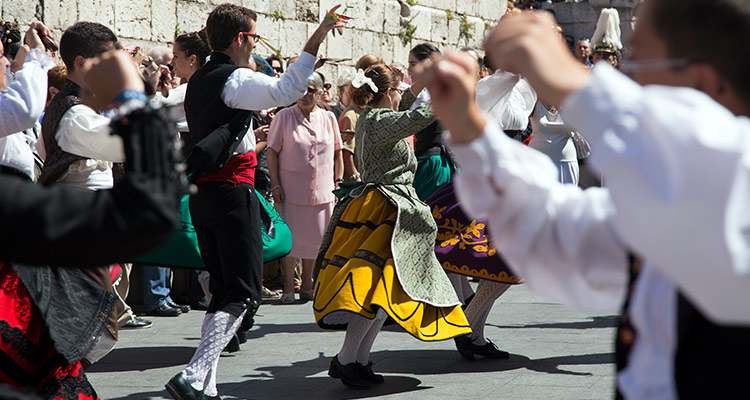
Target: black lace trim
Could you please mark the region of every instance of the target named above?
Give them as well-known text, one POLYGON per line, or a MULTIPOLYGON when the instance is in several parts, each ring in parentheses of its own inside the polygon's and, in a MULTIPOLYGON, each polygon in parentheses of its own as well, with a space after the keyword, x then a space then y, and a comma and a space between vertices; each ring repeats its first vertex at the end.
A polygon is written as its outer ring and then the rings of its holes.
POLYGON ((41 362, 43 357, 47 354, 43 352, 41 347, 31 342, 20 328, 10 326, 8 322, 4 320, 0 320, 0 336, 5 343, 9 343, 12 349, 16 351, 19 356, 38 366, 41 362))
MULTIPOLYGON (((98 399, 98 397, 94 389, 88 380, 79 364, 75 364, 68 367, 62 376, 58 377, 54 377, 47 382, 44 386, 41 393, 43 397, 48 399, 59 398, 67 400, 79 400, 82 393, 87 398, 98 399), (73 375, 77 365, 78 375, 73 375)), ((65 360, 61 356, 61 361, 65 360)))

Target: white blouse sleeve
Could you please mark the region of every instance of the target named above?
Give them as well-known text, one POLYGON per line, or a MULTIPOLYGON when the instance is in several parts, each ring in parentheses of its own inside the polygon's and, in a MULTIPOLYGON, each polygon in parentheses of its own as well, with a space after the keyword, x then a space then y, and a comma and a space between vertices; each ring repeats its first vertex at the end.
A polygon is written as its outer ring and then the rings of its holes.
POLYGON ((125 162, 123 141, 120 136, 111 134, 110 119, 98 114, 88 106, 82 105, 75 105, 66 112, 60 121, 55 137, 61 149, 72 154, 96 160, 116 162, 125 162))
POLYGON ((750 181, 750 121, 743 117, 737 117, 704 94, 691 89, 655 86, 641 87, 613 69, 599 65, 586 87, 569 98, 562 107, 565 120, 580 131, 588 140, 592 149, 591 162, 605 177, 616 212, 611 222, 619 237, 638 254, 652 263, 675 282, 686 296, 706 314, 719 322, 750 323, 750 181))
POLYGON ((21 70, 15 74, 15 80, 11 82, 6 90, 0 92, 0 137, 30 129, 40 117, 44 109, 47 93, 47 70, 54 67, 54 63, 47 54, 37 49, 32 49, 28 54, 21 70))
POLYGON ((300 98, 305 95, 310 80, 314 72, 313 68, 316 60, 314 55, 304 52, 299 56, 298 61, 289 66, 288 70, 278 78, 268 76, 262 73, 258 73, 246 68, 239 68, 234 71, 227 80, 221 95, 222 100, 229 108, 255 111, 274 107, 290 105, 300 98))
POLYGON ((487 220, 496 247, 516 273, 523 277, 531 289, 556 301, 599 311, 615 311, 620 307, 628 279, 627 252, 611 230, 610 221, 614 213, 607 191, 603 189, 580 190, 577 186, 559 184, 556 169, 547 156, 508 138, 494 121, 489 121, 486 130, 480 138, 467 145, 449 144, 461 168, 456 182, 458 195, 462 205, 469 215, 487 220))

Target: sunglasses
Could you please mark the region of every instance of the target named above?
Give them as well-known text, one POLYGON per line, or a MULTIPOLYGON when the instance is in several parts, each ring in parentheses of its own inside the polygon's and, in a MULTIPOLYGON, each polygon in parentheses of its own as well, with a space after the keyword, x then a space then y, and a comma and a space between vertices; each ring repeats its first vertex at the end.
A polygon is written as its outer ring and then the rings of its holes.
POLYGON ((317 91, 317 89, 313 88, 307 88, 307 94, 315 94, 317 91))
POLYGON ((330 83, 324 83, 323 88, 325 90, 330 90, 332 86, 330 83))

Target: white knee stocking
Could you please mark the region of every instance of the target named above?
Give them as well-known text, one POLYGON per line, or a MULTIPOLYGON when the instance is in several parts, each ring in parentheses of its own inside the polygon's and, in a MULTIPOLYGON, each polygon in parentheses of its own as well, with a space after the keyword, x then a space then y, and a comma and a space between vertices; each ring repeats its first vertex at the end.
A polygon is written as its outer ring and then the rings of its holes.
POLYGON ((342 365, 346 365, 356 361, 360 345, 368 334, 372 325, 376 322, 374 321, 358 315, 353 315, 348 323, 344 342, 338 356, 339 361, 342 365))
POLYGON ((215 379, 220 353, 229 342, 237 330, 245 313, 238 317, 222 311, 211 314, 206 314, 202 327, 200 344, 190 362, 184 371, 184 376, 194 389, 204 391, 208 396, 216 395, 215 379))
POLYGON ((387 317, 387 315, 383 309, 378 309, 375 319, 368 332, 359 347, 357 354, 356 361, 363 366, 370 362, 370 353, 376 337, 383 325, 387 317))
POLYGON ((471 337, 473 343, 480 346, 487 344, 484 335, 484 329, 487 318, 495 301, 511 286, 508 284, 485 280, 481 280, 474 297, 470 304, 465 310, 465 314, 470 324, 472 331, 471 337))

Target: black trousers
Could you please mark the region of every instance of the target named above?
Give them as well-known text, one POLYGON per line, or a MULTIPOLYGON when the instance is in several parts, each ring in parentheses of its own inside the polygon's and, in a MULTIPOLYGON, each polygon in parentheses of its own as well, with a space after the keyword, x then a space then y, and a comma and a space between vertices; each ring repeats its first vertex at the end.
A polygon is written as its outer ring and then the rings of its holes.
POLYGON ((259 201, 249 184, 234 185, 230 183, 209 182, 198 185, 198 194, 190 196, 190 209, 192 220, 196 230, 201 255, 210 275, 210 290, 213 296, 207 313, 211 313, 221 310, 238 317, 246 308, 250 317, 256 311, 262 300, 262 268, 263 264, 259 201))

